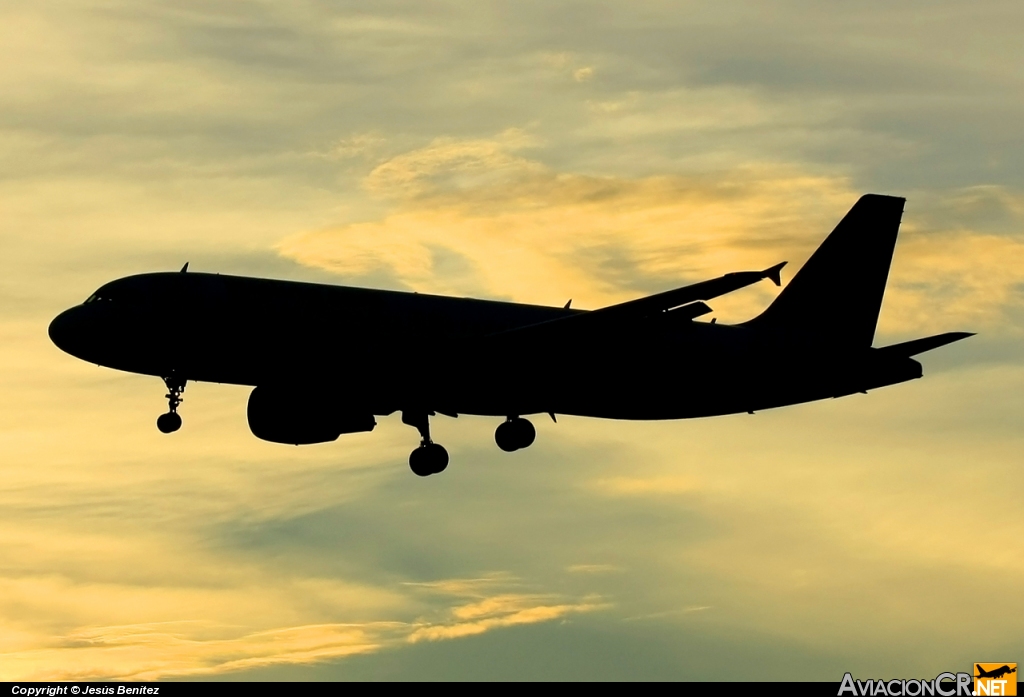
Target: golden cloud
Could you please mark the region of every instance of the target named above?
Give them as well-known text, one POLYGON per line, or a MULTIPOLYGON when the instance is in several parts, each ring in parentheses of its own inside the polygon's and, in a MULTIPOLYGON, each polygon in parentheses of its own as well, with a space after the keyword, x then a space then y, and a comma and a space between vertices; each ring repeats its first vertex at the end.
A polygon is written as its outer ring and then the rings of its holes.
POLYGON ((440 594, 465 598, 472 597, 485 597, 497 586, 507 587, 518 584, 518 578, 506 573, 493 573, 476 578, 457 578, 426 582, 407 582, 402 585, 440 594))
MULTIPOLYGON (((968 330, 987 328, 1005 321, 1003 310, 1020 305, 1024 297, 1024 242, 1012 237, 961 231, 950 231, 931 235, 908 235, 899 243, 882 316, 883 327, 892 330, 944 331, 954 327, 968 330)), ((1013 325, 999 327, 1002 331, 1013 330, 1013 325)))
POLYGON ((416 629, 407 637, 410 644, 425 640, 430 641, 459 638, 483 633, 492 629, 550 621, 575 613, 588 612, 609 607, 595 599, 577 603, 545 604, 544 596, 508 594, 453 608, 451 614, 453 621, 447 623, 431 624, 416 629))
MULTIPOLYGON (((593 597, 572 601, 558 596, 510 593, 503 586, 516 580, 504 573, 479 580, 453 579, 424 584, 403 584, 415 593, 421 591, 461 596, 458 603, 413 621, 402 619, 284 625, 263 629, 252 626, 253 622, 273 623, 302 614, 292 601, 295 583, 279 588, 265 584, 248 589, 154 587, 147 589, 115 584, 75 584, 56 578, 0 579, 7 605, 49 605, 58 614, 74 609, 72 614, 53 621, 90 620, 91 616, 132 617, 145 607, 147 617, 164 616, 167 620, 115 625, 84 624, 62 634, 46 635, 7 626, 0 649, 0 679, 69 680, 153 680, 171 676, 199 676, 273 665, 309 663, 382 650, 423 640, 435 641, 478 634, 503 627, 544 622, 606 607, 593 597), (254 620, 253 607, 266 608, 254 620)), ((374 615, 402 615, 402 599, 382 600, 387 591, 308 579, 298 582, 304 598, 315 598, 321 610, 334 596, 341 606, 363 608, 374 615)))
POLYGON ((58 640, 60 645, 4 654, 4 671, 7 679, 66 680, 94 680, 98 679, 153 680, 173 675, 203 675, 284 663, 305 663, 373 651, 380 648, 379 637, 392 627, 388 625, 320 625, 300 626, 246 634, 228 639, 198 639, 194 637, 197 629, 209 629, 195 623, 175 623, 134 625, 127 627, 97 627, 78 632, 58 640))
MULTIPOLYGON (((441 139, 378 164, 363 181, 366 191, 391 202, 392 210, 381 218, 291 235, 278 245, 278 252, 301 263, 349 275, 361 275, 384 269, 421 292, 508 298, 552 306, 573 297, 575 306, 595 307, 736 270, 757 269, 788 259, 796 270, 859 196, 844 178, 813 175, 791 168, 765 164, 700 176, 607 177, 557 172, 521 153, 538 144, 522 131, 510 130, 492 139, 441 139)), ((977 233, 973 228, 951 227, 940 234, 916 235, 912 207, 907 233, 900 244, 881 328, 891 330, 998 324, 1006 308, 1019 302, 1017 287, 1024 281, 1024 244, 1013 236, 977 233)), ((770 301, 774 291, 766 286, 714 301, 722 319, 741 320, 754 315, 770 301)))
POLYGON ((532 144, 521 132, 510 131, 493 140, 441 140, 378 165, 364 180, 367 191, 393 200, 394 210, 385 218, 290 236, 277 246, 281 254, 306 264, 356 276, 385 267, 419 291, 512 297, 523 301, 553 304, 572 296, 585 306, 614 302, 636 294, 628 286, 660 278, 666 284, 741 268, 762 268, 777 261, 778 252, 765 248, 765 239, 799 241, 800 220, 826 218, 826 199, 841 207, 849 198, 839 181, 752 168, 728 178, 658 177, 631 179, 557 173, 515 152, 532 144), (804 202, 797 207, 780 203, 793 200, 804 202))

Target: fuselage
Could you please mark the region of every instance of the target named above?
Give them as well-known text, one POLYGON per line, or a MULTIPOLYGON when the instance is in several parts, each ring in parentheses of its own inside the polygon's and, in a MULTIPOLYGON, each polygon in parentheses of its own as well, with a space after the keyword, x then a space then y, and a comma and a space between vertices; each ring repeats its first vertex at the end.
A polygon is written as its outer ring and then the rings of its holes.
POLYGON ((873 349, 844 350, 818 345, 799 334, 780 335, 751 323, 732 326, 672 317, 673 312, 574 341, 524 343, 504 341, 502 332, 578 314, 577 310, 503 302, 198 273, 156 273, 126 277, 104 285, 84 303, 59 315, 49 327, 54 344, 82 360, 125 371, 184 380, 281 387, 330 397, 355 408, 379 415, 416 408, 450 414, 517 415, 546 412, 621 419, 674 419, 744 412, 848 394, 921 376, 920 365, 909 358, 883 361, 873 349))

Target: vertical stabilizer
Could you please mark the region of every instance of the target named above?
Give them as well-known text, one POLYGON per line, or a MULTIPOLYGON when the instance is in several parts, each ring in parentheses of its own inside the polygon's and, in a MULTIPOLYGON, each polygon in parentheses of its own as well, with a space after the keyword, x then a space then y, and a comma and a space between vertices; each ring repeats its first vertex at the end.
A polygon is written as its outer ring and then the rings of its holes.
POLYGON ((905 198, 869 194, 862 196, 764 313, 751 323, 756 326, 800 334, 823 343, 838 344, 851 348, 869 347, 872 343, 905 202, 905 198))

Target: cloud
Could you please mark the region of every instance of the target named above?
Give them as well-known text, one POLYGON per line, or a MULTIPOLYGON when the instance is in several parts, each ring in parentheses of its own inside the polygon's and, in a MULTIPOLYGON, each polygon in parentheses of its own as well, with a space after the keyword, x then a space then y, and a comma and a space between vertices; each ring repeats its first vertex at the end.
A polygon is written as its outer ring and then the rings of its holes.
POLYGON ((619 572, 623 570, 613 565, 607 564, 574 564, 565 568, 569 573, 597 574, 619 572))
POLYGON ((601 493, 611 496, 654 496, 675 495, 694 492, 700 489, 699 485, 693 478, 683 475, 667 475, 665 476, 644 478, 623 476, 604 478, 592 482, 590 486, 601 493))
MULTIPOLYGON (((1023 533, 1013 494, 1020 490, 1022 195, 1021 21, 1013 3, 819 7, 803 0, 772 7, 637 2, 549 3, 392 2, 379 4, 110 0, 101 5, 10 0, 0 7, 0 272, 0 503, 0 668, 6 678, 261 675, 259 666, 297 667, 292 680, 374 663, 373 679, 400 663, 421 680, 445 656, 457 678, 472 664, 480 676, 642 679, 654 655, 672 678, 720 679, 746 649, 743 675, 834 679, 834 669, 890 674, 936 674, 979 647, 1018 650, 1023 533), (592 308, 724 273, 788 260, 787 279, 861 193, 907 194, 909 201, 882 317, 880 341, 954 329, 981 331, 979 337, 925 356, 926 379, 861 396, 743 417, 651 424, 562 419, 540 423, 537 444, 515 456, 493 451, 493 421, 471 417, 432 423, 453 458, 443 478, 409 477, 405 461, 416 434, 393 417, 369 433, 308 450, 261 443, 245 428, 245 388, 191 384, 182 432, 167 440, 152 428, 165 392, 158 380, 101 369, 64 356, 45 337, 49 318, 116 276, 180 268, 416 290, 592 308), (972 613, 980 597, 1006 609, 983 623, 950 621, 972 613)), ((720 321, 742 320, 764 308, 778 290, 766 283, 711 303, 720 321)))
POLYGON ((408 640, 413 643, 420 641, 435 641, 477 635, 493 629, 555 620, 575 613, 588 612, 609 607, 596 601, 573 604, 536 604, 543 599, 536 596, 506 595, 489 598, 483 601, 454 608, 451 614, 455 621, 447 624, 438 624, 418 628, 409 635, 408 640))
POLYGON ((475 191, 503 187, 544 174, 544 166, 514 153, 535 143, 534 139, 520 129, 508 129, 493 139, 462 140, 451 138, 438 138, 425 147, 395 156, 375 166, 362 185, 372 193, 402 201, 445 193, 454 196, 465 190, 475 191))
POLYGON ((371 131, 363 133, 358 133, 346 138, 341 139, 331 146, 325 154, 326 157, 337 159, 362 158, 370 157, 388 141, 378 132, 371 131))
MULTIPOLYGON (((418 291, 502 297, 552 306, 572 297, 577 306, 595 307, 736 270, 761 268, 788 259, 794 272, 858 196, 842 178, 816 176, 770 164, 693 176, 672 175, 632 178, 558 172, 521 154, 536 143, 523 131, 509 130, 492 139, 443 139, 379 163, 364 180, 365 189, 392 202, 384 217, 292 235, 277 245, 281 255, 304 264, 355 277, 382 268, 418 291)), ((1006 192, 953 191, 944 198, 924 198, 924 209, 911 200, 881 323, 882 332, 938 331, 954 323, 976 328, 998 326, 1021 302, 1019 288, 1024 281, 1024 238, 990 232, 993 224, 1009 230, 1021 220, 1019 197, 1006 192), (939 229, 920 235, 921 224, 941 220, 939 229), (943 210, 957 210, 956 217, 941 216, 943 210)), ((734 321, 751 317, 770 301, 771 289, 760 288, 717 300, 712 305, 734 321)))
POLYGON ((1024 239, 959 231, 927 235, 908 235, 899 245, 884 308, 884 329, 906 333, 942 331, 941 327, 958 326, 966 329, 1011 334, 1021 331, 1009 317, 1024 304, 1024 239))
POLYGON ((762 268, 776 260, 762 250, 765 235, 791 243, 799 238, 792 226, 820 217, 826 200, 843 200, 843 182, 784 172, 774 168, 753 168, 716 177, 654 177, 631 179, 560 173, 516 153, 530 142, 518 132, 508 132, 493 140, 443 140, 382 162, 365 178, 366 189, 394 200, 394 209, 383 218, 290 236, 277 246, 285 257, 342 274, 359 274, 383 266, 410 285, 427 292, 468 292, 552 304, 568 296, 593 305, 627 298, 630 285, 647 282, 678 283, 738 268, 762 268), (439 265, 439 252, 461 259, 461 271, 453 274, 439 265))
POLYGON ((486 597, 489 592, 493 592, 493 588, 500 586, 509 587, 519 583, 519 579, 507 573, 492 573, 479 578, 458 578, 419 582, 406 582, 404 585, 439 594, 460 597, 486 597))
POLYGON ((590 80, 593 78, 595 71, 594 67, 587 67, 579 68, 573 71, 573 78, 578 82, 585 82, 590 80))
MULTIPOLYGON (((33 579, 19 583, 0 578, 7 605, 25 601, 29 587, 36 588, 36 602, 56 587, 62 588, 59 605, 69 609, 89 597, 89 604, 106 612, 119 604, 128 617, 136 606, 153 609, 162 603, 167 614, 193 618, 120 625, 84 625, 57 636, 10 635, 3 649, 3 664, 0 675, 7 679, 65 680, 154 680, 172 677, 211 675, 275 665, 305 664, 390 649, 409 643, 454 639, 512 626, 545 622, 609 607, 594 597, 568 603, 556 596, 502 592, 505 575, 498 574, 480 584, 460 579, 444 580, 429 584, 406 584, 407 590, 432 592, 439 589, 464 599, 468 592, 471 602, 460 602, 446 609, 431 608, 430 616, 408 619, 306 624, 255 629, 254 623, 266 625, 282 617, 281 611, 262 611, 255 616, 234 612, 242 602, 250 607, 280 607, 283 601, 285 614, 298 611, 286 588, 279 588, 275 599, 268 598, 266 586, 249 597, 239 590, 154 588, 141 599, 139 589, 123 586, 76 586, 54 579, 33 579), (484 586, 491 587, 491 596, 481 592, 484 586), (219 606, 218 597, 229 606, 219 606)), ((357 606, 371 613, 380 589, 349 589, 338 606, 357 606)), ((307 596, 323 598, 337 582, 299 582, 307 596)), ((393 600, 382 607, 378 601, 376 612, 389 605, 393 614, 401 605, 393 600)), ((61 624, 72 623, 76 618, 61 614, 61 624)))
POLYGON ((180 622, 118 627, 95 627, 69 635, 55 642, 63 646, 6 653, 4 671, 9 678, 45 680, 157 680, 172 676, 199 676, 276 664, 305 663, 380 650, 379 638, 390 626, 321 625, 292 627, 254 633, 226 639, 197 638, 194 624, 180 622))

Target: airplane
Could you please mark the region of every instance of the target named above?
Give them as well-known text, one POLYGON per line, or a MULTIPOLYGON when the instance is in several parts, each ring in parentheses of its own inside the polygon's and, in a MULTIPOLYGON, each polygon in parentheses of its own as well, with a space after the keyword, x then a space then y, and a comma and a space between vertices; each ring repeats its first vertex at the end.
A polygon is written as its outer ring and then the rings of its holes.
POLYGON ((869 193, 861 197, 779 295, 758 317, 735 325, 699 320, 713 311, 705 302, 769 278, 778 287, 784 262, 760 271, 739 272, 592 311, 463 298, 192 272, 145 273, 111 281, 51 321, 48 334, 55 345, 75 357, 110 368, 163 378, 169 409, 156 420, 162 433, 176 432, 183 424, 178 410, 187 381, 200 381, 253 386, 246 405, 249 430, 261 440, 293 445, 333 442, 343 434, 372 431, 378 417, 401 411, 403 423, 417 428, 421 441, 409 458, 410 469, 420 477, 438 473, 448 466, 448 451, 430 438, 430 416, 478 415, 503 418, 494 435, 497 446, 508 453, 532 445, 537 430, 524 416, 550 414, 632 420, 679 419, 743 413, 849 395, 922 377, 922 366, 911 357, 973 335, 966 332, 950 332, 878 348, 871 347, 906 199, 869 193))
POLYGON ((988 678, 999 679, 1006 675, 1016 672, 1016 667, 1011 668, 1009 665, 1004 665, 991 671, 987 671, 981 668, 977 663, 976 665, 977 675, 973 676, 979 678, 988 678))

